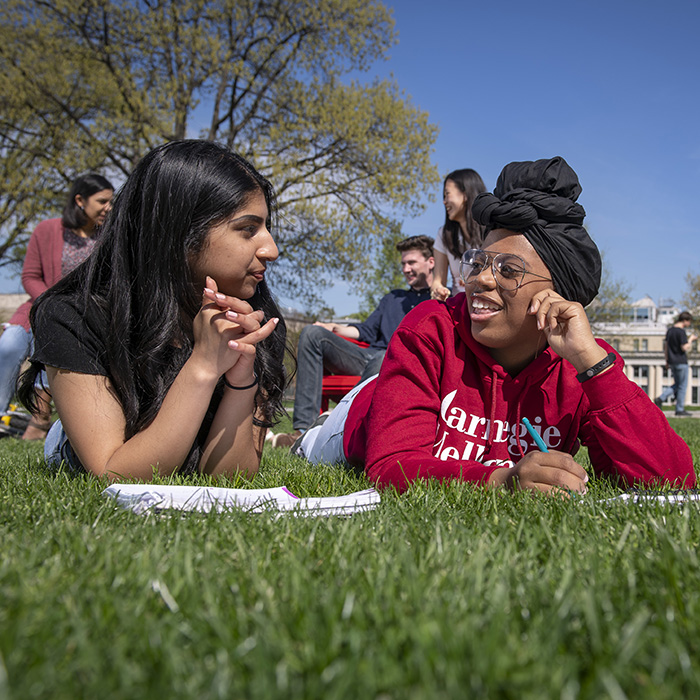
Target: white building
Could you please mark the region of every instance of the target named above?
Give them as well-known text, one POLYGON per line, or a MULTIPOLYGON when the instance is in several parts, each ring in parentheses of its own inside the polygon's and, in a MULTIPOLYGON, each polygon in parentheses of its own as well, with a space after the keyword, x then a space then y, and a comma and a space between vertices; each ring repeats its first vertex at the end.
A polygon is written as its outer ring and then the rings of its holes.
MULTIPOLYGON (((666 367, 664 350, 665 336, 668 329, 676 320, 681 310, 672 300, 660 300, 658 306, 648 295, 632 304, 626 315, 626 320, 615 323, 599 323, 595 329, 595 335, 604 339, 618 351, 625 361, 625 374, 641 387, 653 399, 659 396, 664 388, 673 384, 671 373, 666 367)), ((700 405, 700 357, 696 340, 688 354, 690 372, 688 389, 686 400, 686 405, 700 405)))

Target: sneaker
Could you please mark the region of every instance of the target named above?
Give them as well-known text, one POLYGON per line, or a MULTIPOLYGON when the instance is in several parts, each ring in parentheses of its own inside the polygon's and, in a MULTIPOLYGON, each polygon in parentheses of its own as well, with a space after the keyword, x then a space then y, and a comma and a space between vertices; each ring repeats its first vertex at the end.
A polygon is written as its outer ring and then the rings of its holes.
POLYGON ((654 404, 661 409, 663 404, 661 397, 656 397, 658 398, 654 399, 654 404))
POLYGON ((302 434, 300 430, 296 430, 291 433, 281 433, 275 434, 271 441, 272 448, 290 448, 301 435, 302 434))
POLYGON ((23 432, 29 423, 31 418, 31 414, 14 410, 13 411, 11 406, 9 410, 0 416, 0 423, 8 427, 17 429, 23 432))
POLYGON ((0 438, 9 437, 15 437, 20 438, 25 430, 20 430, 11 427, 0 422, 0 438))
POLYGON ((677 417, 689 417, 693 415, 692 413, 686 410, 682 410, 684 411, 676 411, 674 415, 677 417))

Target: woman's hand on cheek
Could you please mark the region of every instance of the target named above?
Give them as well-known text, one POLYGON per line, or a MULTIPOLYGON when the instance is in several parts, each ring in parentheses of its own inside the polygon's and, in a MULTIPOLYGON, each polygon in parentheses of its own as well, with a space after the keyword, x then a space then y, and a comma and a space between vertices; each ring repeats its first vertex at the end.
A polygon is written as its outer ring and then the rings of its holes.
POLYGON ((539 292, 533 296, 528 314, 535 315, 538 329, 543 331, 549 345, 558 355, 572 364, 578 372, 582 372, 604 359, 607 353, 596 342, 583 306, 579 303, 566 300, 551 289, 539 292))
POLYGON ((265 339, 274 331, 279 319, 274 318, 261 326, 264 315, 263 310, 255 310, 245 301, 219 293, 216 283, 211 277, 207 277, 207 285, 203 294, 202 307, 194 320, 193 328, 195 345, 193 355, 197 354, 217 378, 225 373, 229 382, 236 385, 249 383, 252 376, 257 343, 265 339))
POLYGON ((583 467, 576 462, 570 454, 557 451, 543 452, 529 452, 512 468, 497 469, 491 476, 489 483, 495 486, 502 486, 510 490, 528 490, 539 491, 552 495, 557 495, 573 493, 582 494, 586 493, 586 483, 589 477, 583 467))

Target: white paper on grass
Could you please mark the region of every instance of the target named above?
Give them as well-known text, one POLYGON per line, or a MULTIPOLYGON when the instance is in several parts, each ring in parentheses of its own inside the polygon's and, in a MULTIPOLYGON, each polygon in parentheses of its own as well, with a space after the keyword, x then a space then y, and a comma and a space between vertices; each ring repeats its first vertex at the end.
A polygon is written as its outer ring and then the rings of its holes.
POLYGON ((138 484, 120 484, 116 483, 105 489, 102 494, 115 498, 118 504, 139 513, 155 510, 176 510, 201 512, 220 511, 234 508, 256 513, 272 510, 289 511, 302 515, 315 515, 350 514, 374 509, 380 501, 379 493, 373 488, 338 497, 300 498, 283 486, 269 489, 236 489, 202 486, 138 484))
POLYGON ((625 501, 639 504, 652 503, 678 504, 687 502, 700 501, 700 492, 694 488, 687 490, 655 491, 649 490, 629 491, 611 499, 607 499, 605 502, 625 501))

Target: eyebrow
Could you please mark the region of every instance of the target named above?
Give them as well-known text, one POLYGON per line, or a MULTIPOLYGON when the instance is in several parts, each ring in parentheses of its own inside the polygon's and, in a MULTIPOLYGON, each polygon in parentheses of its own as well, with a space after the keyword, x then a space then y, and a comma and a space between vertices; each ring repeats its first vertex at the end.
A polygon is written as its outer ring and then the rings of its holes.
POLYGON ((248 222, 263 223, 265 220, 262 218, 252 214, 248 214, 230 220, 230 224, 235 224, 244 222, 248 222))

